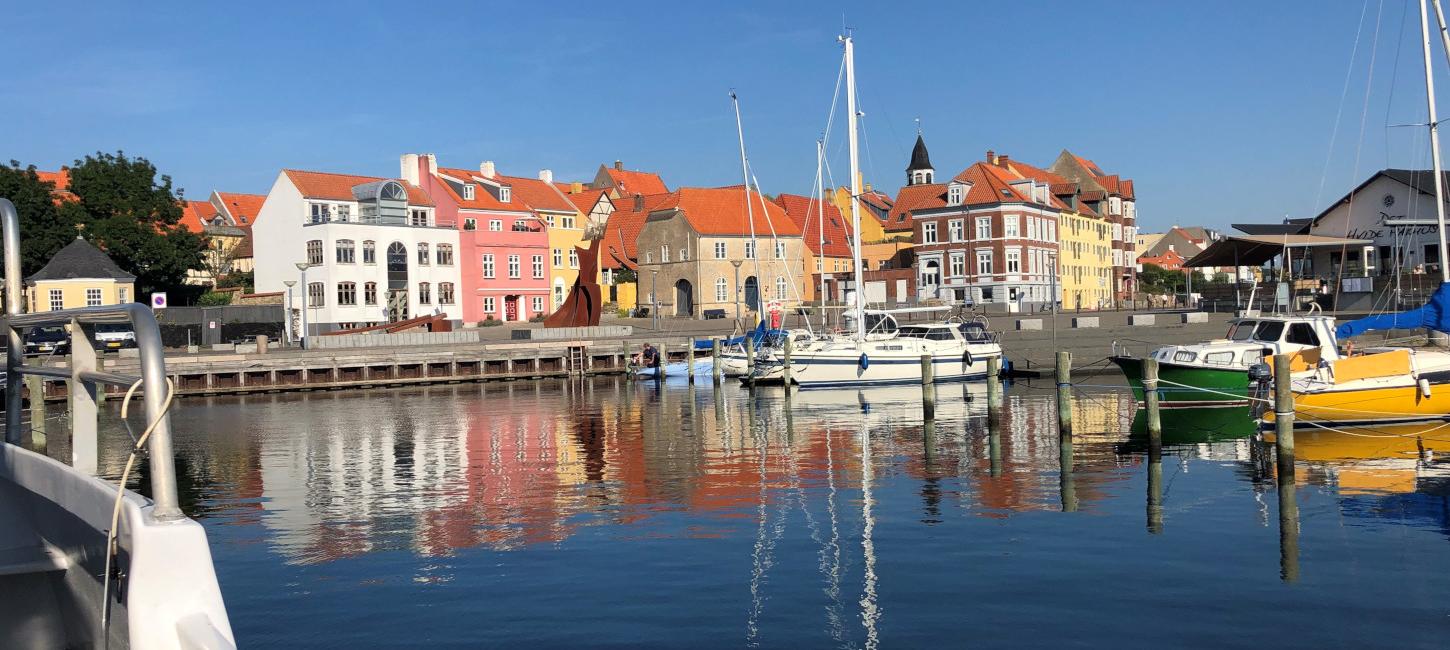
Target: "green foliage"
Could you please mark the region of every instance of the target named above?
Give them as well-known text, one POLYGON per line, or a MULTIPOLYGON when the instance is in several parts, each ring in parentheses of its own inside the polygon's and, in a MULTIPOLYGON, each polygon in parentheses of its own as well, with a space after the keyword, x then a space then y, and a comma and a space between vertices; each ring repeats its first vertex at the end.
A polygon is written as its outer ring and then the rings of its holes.
POLYGON ((1171 271, 1150 263, 1145 263, 1138 276, 1140 289, 1147 293, 1175 293, 1183 290, 1185 283, 1186 277, 1183 271, 1171 271))
POLYGON ((209 292, 200 296, 196 302, 196 306, 221 306, 230 305, 234 292, 209 292))
POLYGON ((529 318, 529 322, 535 323, 539 323, 543 322, 547 317, 543 314, 537 314, 529 318))
POLYGON ((251 270, 244 272, 235 272, 223 275, 217 278, 215 284, 216 288, 230 288, 237 287, 241 288, 243 292, 250 293, 254 292, 254 274, 251 270))
POLYGON ((633 283, 637 281, 637 271, 630 269, 621 269, 614 272, 612 283, 616 285, 633 283))
POLYGON ((487 327, 492 327, 502 325, 502 322, 490 316, 484 320, 480 322, 480 326, 487 327))
POLYGON ((15 205, 20 216, 22 272, 27 276, 37 271, 47 263, 52 256, 76 237, 77 232, 72 222, 63 220, 52 193, 55 188, 53 184, 39 179, 34 166, 21 167, 19 162, 12 160, 8 166, 0 166, 0 197, 10 199, 15 205))

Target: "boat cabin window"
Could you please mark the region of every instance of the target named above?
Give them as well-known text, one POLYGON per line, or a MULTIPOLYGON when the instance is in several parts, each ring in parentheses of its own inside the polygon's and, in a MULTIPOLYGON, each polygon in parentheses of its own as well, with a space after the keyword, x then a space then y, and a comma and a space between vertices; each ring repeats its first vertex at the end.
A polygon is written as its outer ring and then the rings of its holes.
POLYGON ((1308 323, 1295 323, 1290 326, 1285 342, 1291 343, 1315 346, 1320 346, 1320 341, 1317 335, 1308 323))
POLYGON ((1197 356, 1195 352, 1187 351, 1181 351, 1176 353, 1173 361, 1186 363, 1193 362, 1197 356))
POLYGON ((1245 351, 1243 355, 1242 365, 1247 366, 1259 363, 1263 360, 1264 354, 1263 349, 1245 351))
MULTIPOLYGON (((898 325, 894 317, 889 314, 871 313, 867 312, 865 316, 865 332, 872 334, 889 334, 897 332, 898 325)), ((847 314, 844 319, 847 330, 855 330, 855 317, 847 314)))
POLYGON ((1284 329, 1284 323, 1280 321, 1267 321, 1259 324, 1255 331, 1253 338, 1258 341, 1271 342, 1277 342, 1282 334, 1284 329))
POLYGON ((990 341, 990 337, 982 323, 976 322, 961 323, 958 327, 964 339, 971 342, 985 342, 990 341))
POLYGON ((1242 321, 1232 324, 1228 334, 1228 338, 1235 341, 1245 341, 1250 340, 1258 323, 1259 322, 1250 320, 1248 321, 1242 321))
POLYGON ((909 338, 931 340, 954 340, 952 332, 949 328, 939 327, 905 326, 899 329, 898 334, 898 338, 909 338))
POLYGON ((1214 352, 1205 355, 1204 360, 1205 364, 1227 366, 1232 364, 1234 353, 1230 351, 1214 352))

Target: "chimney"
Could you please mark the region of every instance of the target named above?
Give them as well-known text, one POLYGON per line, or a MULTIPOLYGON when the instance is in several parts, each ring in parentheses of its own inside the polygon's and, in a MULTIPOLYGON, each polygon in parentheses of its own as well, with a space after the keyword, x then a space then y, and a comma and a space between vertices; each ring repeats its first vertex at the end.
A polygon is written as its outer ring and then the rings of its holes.
POLYGON ((870 183, 865 183, 863 186, 863 192, 867 192, 868 193, 872 191, 872 187, 870 183))
POLYGON ((638 212, 643 210, 644 206, 644 202, 643 195, 636 193, 634 196, 634 211, 638 212))
POLYGON ((544 169, 540 170, 538 176, 540 180, 546 183, 553 184, 553 177, 552 170, 544 169))
POLYGON ((1009 156, 1005 154, 1000 154, 997 157, 996 165, 1005 166, 1009 163, 1009 156))
POLYGON ((496 176, 495 165, 493 161, 483 161, 479 168, 481 177, 492 179, 496 176))
POLYGON ((420 155, 410 153, 401 155, 400 164, 400 178, 413 185, 420 185, 419 172, 419 161, 420 155))
POLYGON ((624 170, 623 164, 621 160, 616 159, 614 163, 614 170, 624 170))
POLYGON ((436 155, 431 153, 425 155, 426 156, 428 167, 428 171, 430 175, 437 175, 437 170, 436 155))
POLYGON ((996 156, 994 151, 989 148, 986 152, 986 162, 995 165, 996 163, 996 156))
POLYGON ((572 194, 577 194, 583 192, 583 186, 582 182, 576 182, 571 183, 570 192, 572 194))

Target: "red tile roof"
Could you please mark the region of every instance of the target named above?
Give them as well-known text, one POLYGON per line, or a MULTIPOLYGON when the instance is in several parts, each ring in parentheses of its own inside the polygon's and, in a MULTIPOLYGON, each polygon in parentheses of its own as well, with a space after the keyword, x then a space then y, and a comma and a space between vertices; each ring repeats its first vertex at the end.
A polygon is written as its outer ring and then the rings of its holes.
POLYGON ((526 205, 536 210, 545 210, 559 212, 575 212, 575 206, 569 199, 552 184, 536 178, 520 177, 499 175, 495 177, 498 182, 508 185, 512 188, 512 194, 522 199, 526 205))
POLYGON ((265 195, 217 192, 222 201, 229 216, 234 224, 240 226, 247 226, 254 225, 257 216, 260 212, 266 199, 265 195))
POLYGON ((861 200, 882 210, 889 211, 893 204, 893 199, 884 193, 876 190, 863 192, 860 196, 861 200))
POLYGON ((446 182, 440 183, 452 199, 463 209, 523 212, 530 212, 529 206, 525 204, 520 195, 511 191, 509 202, 502 202, 482 186, 486 182, 498 184, 497 180, 484 180, 477 171, 455 168, 438 167, 437 171, 440 176, 445 176, 463 183, 473 183, 480 186, 475 191, 473 199, 465 199, 446 182))
POLYGON ((637 238, 649 213, 670 199, 672 195, 667 193, 663 194, 641 196, 638 200, 642 205, 636 210, 636 197, 617 200, 616 209, 607 220, 603 240, 600 264, 603 269, 634 268, 637 257, 637 238))
MULTIPOLYGON (((953 180, 970 184, 962 205, 986 205, 1005 202, 1035 202, 1011 183, 1025 177, 1005 168, 979 161, 955 176, 953 180)), ((909 186, 902 188, 888 217, 887 230, 897 231, 910 229, 910 211, 947 207, 946 201, 948 184, 938 183, 909 186)), ((1065 204, 1054 196, 1048 195, 1048 205, 1061 209, 1067 209, 1065 204)))
POLYGON ((1018 161, 1009 159, 1002 162, 1001 166, 1009 168, 1024 177, 1050 184, 1066 184, 1071 182, 1069 179, 1044 169, 1018 161))
POLYGON ((824 223, 820 218, 821 202, 810 197, 790 194, 781 194, 775 200, 784 210, 789 218, 800 227, 805 245, 815 255, 829 257, 851 257, 849 226, 837 208, 828 202, 824 204, 824 223), (823 247, 820 242, 823 236, 825 242, 823 247))
POLYGON ((631 170, 616 169, 612 167, 605 167, 606 172, 620 191, 629 194, 643 194, 647 195, 667 193, 670 191, 660 176, 655 173, 631 170))
POLYGON ((758 236, 782 235, 787 236, 800 236, 800 228, 788 217, 780 206, 768 201, 762 201, 759 193, 747 192, 741 186, 721 188, 682 188, 670 194, 668 200, 658 209, 673 208, 680 210, 696 232, 706 235, 738 236, 751 234, 752 230, 758 236), (747 209, 747 196, 750 203, 747 209))
POLYGON ((48 171, 36 170, 36 174, 40 181, 51 183, 54 187, 52 193, 54 197, 54 201, 58 204, 63 201, 70 201, 78 198, 69 188, 69 169, 63 166, 59 171, 52 172, 48 171))
MULTIPOLYGON (((388 179, 376 177, 288 169, 283 171, 306 199, 310 198, 343 201, 352 201, 356 200, 352 190, 355 186, 388 179)), ((433 201, 423 189, 398 179, 391 179, 396 180, 405 187, 411 205, 433 206, 433 201)))
POLYGON ((207 225, 211 225, 211 221, 219 215, 216 209, 209 201, 183 201, 182 214, 180 224, 188 230, 194 233, 202 233, 207 225))
POLYGON ((602 196, 608 195, 608 190, 589 190, 587 189, 581 192, 570 194, 565 194, 566 198, 572 203, 581 214, 587 215, 591 212, 602 196))

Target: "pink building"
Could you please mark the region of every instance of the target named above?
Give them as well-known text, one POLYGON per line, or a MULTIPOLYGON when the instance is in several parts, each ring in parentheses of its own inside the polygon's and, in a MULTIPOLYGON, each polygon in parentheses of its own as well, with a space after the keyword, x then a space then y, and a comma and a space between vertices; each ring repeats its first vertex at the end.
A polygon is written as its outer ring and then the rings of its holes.
POLYGON ((522 200, 516 197, 508 184, 497 179, 491 162, 485 162, 476 170, 438 167, 434 154, 404 154, 401 162, 403 178, 425 189, 434 199, 438 223, 454 222, 460 230, 461 301, 465 323, 477 323, 490 318, 503 321, 523 321, 549 312, 549 238, 545 226, 522 200))

